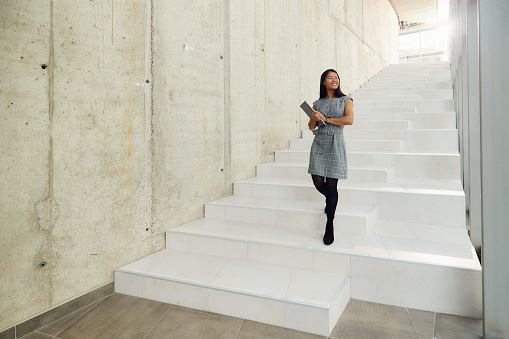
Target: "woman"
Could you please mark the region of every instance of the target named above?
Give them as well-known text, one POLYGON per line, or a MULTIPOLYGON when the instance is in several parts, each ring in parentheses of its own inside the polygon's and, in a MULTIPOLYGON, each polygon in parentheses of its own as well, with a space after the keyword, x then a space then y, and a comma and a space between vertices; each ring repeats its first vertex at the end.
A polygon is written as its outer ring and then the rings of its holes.
POLYGON ((340 88, 340 79, 337 72, 332 69, 328 69, 321 75, 320 86, 320 99, 314 102, 313 108, 315 111, 307 126, 315 135, 311 149, 308 172, 312 177, 313 182, 317 190, 326 197, 326 203, 325 212, 327 216, 327 221, 323 241, 326 246, 334 243, 334 234, 333 221, 338 200, 337 184, 339 179, 347 179, 347 164, 346 151, 343 133, 344 125, 352 125, 354 119, 353 100, 344 94, 340 88), (326 122, 315 129, 319 120, 326 122))

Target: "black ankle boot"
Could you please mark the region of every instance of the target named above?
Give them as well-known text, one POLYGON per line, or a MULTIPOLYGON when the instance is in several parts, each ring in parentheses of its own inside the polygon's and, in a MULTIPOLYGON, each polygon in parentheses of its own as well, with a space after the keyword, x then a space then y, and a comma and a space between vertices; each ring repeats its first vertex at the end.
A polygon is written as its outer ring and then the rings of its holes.
POLYGON ((325 233, 323 239, 323 241, 325 245, 329 245, 333 243, 334 241, 334 228, 333 223, 331 220, 330 222, 328 221, 326 225, 325 233))

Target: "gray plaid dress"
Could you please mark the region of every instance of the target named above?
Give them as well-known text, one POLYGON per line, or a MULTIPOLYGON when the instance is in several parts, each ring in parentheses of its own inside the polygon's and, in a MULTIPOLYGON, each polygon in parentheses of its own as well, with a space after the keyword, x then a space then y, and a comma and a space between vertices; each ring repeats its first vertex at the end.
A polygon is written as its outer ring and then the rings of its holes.
MULTIPOLYGON (((343 133, 344 126, 338 126, 330 124, 325 125, 313 130, 314 138, 310 153, 310 158, 308 170, 308 174, 318 175, 324 177, 339 179, 347 179, 347 163, 346 148, 343 133)), ((313 103, 318 111, 326 117, 335 118, 339 118, 344 116, 344 110, 346 102, 350 97, 344 96, 339 98, 323 99, 319 99, 313 103)))

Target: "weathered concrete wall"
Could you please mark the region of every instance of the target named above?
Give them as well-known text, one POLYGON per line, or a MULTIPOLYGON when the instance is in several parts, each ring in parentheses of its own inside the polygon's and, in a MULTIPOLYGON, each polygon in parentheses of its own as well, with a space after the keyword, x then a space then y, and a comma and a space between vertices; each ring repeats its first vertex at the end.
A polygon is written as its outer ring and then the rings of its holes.
POLYGON ((0 13, 0 83, 1 135, 0 258, 3 266, 0 275, 0 330, 112 280, 114 268, 164 247, 164 235, 152 233, 147 216, 150 198, 145 195, 145 88, 136 85, 145 81, 144 30, 145 1, 133 0, 125 2, 97 1, 2 1, 0 13), (47 266, 39 268, 40 262, 46 262, 47 266))
POLYGON ((313 101, 318 97, 319 75, 327 68, 336 68, 340 74, 344 92, 351 92, 397 56, 397 19, 387 0, 205 0, 201 1, 131 0, 121 2, 100 0, 72 2, 58 0, 2 1, 0 13, 0 131, 2 159, 0 163, 0 259, 3 263, 0 278, 0 330, 112 280, 112 270, 164 247, 164 230, 203 216, 203 203, 231 193, 232 182, 255 175, 255 164, 273 160, 273 150, 287 148, 289 138, 298 137, 307 120, 298 105, 304 100, 313 101), (146 61, 151 61, 152 87, 146 83, 146 61), (145 26, 146 3, 151 4, 151 26, 145 26), (153 41, 144 38, 149 29, 153 41), (146 44, 151 48, 146 59, 146 44), (43 260, 48 266, 38 268, 43 260))
POLYGON ((161 231, 200 217, 203 213, 203 203, 231 193, 231 182, 255 176, 255 164, 273 161, 274 150, 288 148, 288 138, 298 137, 301 129, 307 125, 307 119, 298 106, 304 100, 311 102, 318 98, 319 75, 327 68, 336 68, 341 76, 343 92, 351 92, 397 57, 398 24, 396 16, 389 2, 377 0, 250 0, 246 1, 210 0, 199 2, 181 3, 155 0, 153 5, 154 13, 154 87, 153 91, 154 111, 154 228, 161 231))

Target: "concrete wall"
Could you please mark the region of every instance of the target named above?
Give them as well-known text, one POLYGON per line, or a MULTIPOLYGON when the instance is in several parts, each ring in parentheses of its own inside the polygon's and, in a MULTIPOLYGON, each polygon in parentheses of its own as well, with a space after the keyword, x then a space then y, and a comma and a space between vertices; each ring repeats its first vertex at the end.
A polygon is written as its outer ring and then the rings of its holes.
POLYGON ((155 230, 162 231, 202 216, 203 203, 231 193, 231 182, 255 176, 255 164, 273 161, 275 150, 288 148, 288 139, 300 136, 300 129, 307 126, 307 119, 299 107, 302 101, 312 102, 318 98, 319 76, 326 68, 334 68, 340 73, 343 92, 351 92, 397 57, 398 24, 396 16, 388 1, 370 0, 318 1, 314 0, 228 1, 210 0, 180 4, 163 0, 154 0, 153 4, 154 22, 154 69, 154 180, 153 221, 155 230))
POLYGON ((112 270, 164 247, 164 230, 203 216, 203 203, 231 193, 232 182, 255 175, 255 164, 273 160, 273 150, 287 147, 288 138, 298 137, 307 121, 298 106, 303 100, 314 101, 318 95, 319 75, 327 68, 336 68, 340 74, 344 91, 351 92, 397 57, 397 19, 388 1, 370 0, 253 0, 249 1, 207 0, 196 2, 157 0, 99 1, 2 1, 0 39, 0 145, 2 160, 0 164, 0 259, 3 263, 0 278, 0 330, 113 280, 112 270))

